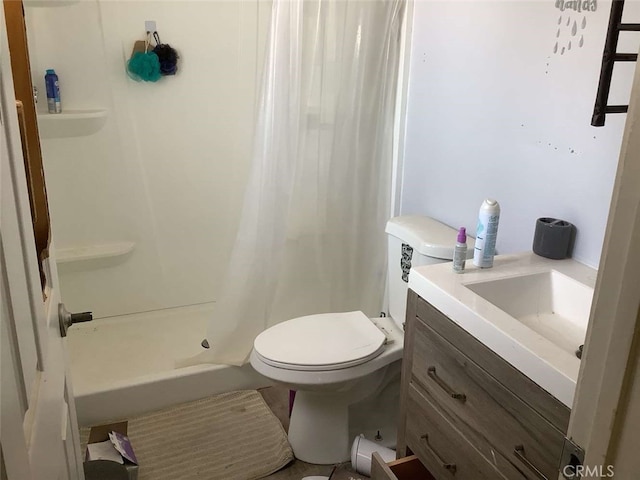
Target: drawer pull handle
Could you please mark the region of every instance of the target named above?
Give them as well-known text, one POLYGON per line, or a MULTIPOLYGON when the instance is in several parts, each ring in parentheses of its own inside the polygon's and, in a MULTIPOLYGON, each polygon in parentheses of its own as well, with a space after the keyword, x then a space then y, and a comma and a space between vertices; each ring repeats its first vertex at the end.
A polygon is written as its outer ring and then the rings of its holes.
POLYGON ((526 458, 524 445, 516 445, 514 449, 514 453, 516 457, 532 471, 541 480, 548 480, 548 478, 534 465, 526 458))
POLYGON ((439 378, 436 372, 436 366, 430 366, 427 371, 429 376, 451 397, 464 403, 466 400, 466 395, 462 393, 457 393, 446 384, 443 380, 439 378))
POLYGON ((431 453, 442 466, 444 468, 450 471, 454 476, 457 469, 456 464, 445 462, 442 458, 429 443, 429 439, 428 434, 425 434, 420 437, 422 441, 424 439, 425 444, 431 453))

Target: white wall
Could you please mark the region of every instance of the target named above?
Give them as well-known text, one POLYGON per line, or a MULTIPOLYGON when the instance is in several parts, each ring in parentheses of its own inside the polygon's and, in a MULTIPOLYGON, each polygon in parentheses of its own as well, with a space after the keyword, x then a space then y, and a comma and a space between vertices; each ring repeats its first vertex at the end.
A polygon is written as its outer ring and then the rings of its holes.
MULTIPOLYGON (((484 197, 495 197, 502 207, 497 249, 503 253, 531 250, 536 218, 546 216, 561 218, 574 223, 578 229, 573 257, 592 266, 598 265, 618 157, 625 115, 608 115, 605 128, 590 127, 610 6, 609 2, 597 2, 597 12, 577 13, 555 9, 554 1, 436 1, 416 0, 413 27, 401 212, 430 215, 454 227, 465 226, 474 233, 478 209, 484 197), (574 20, 577 25, 576 36, 571 33, 574 20), (553 52, 556 40, 559 44, 558 53, 553 52), (583 35, 583 47, 578 46, 583 35)), ((627 104, 633 65, 616 66, 610 104, 627 104)), ((625 36, 618 51, 638 51, 638 37, 625 36)), ((626 14, 637 23, 640 14, 639 2, 627 2, 626 14)))
POLYGON ((60 78, 63 109, 106 107, 110 111, 106 127, 92 136, 42 140, 56 248, 64 248, 122 241, 136 242, 134 253, 118 261, 61 268, 62 297, 70 310, 93 310, 97 317, 214 301, 220 286, 237 226, 250 160, 256 97, 270 5, 257 0, 237 1, 97 1, 56 7, 27 7, 32 63, 38 85, 44 98, 43 69, 55 68, 60 78), (162 41, 173 45, 181 54, 179 73, 153 84, 136 82, 128 78, 124 68, 135 40, 144 39, 144 20, 155 20, 162 41))

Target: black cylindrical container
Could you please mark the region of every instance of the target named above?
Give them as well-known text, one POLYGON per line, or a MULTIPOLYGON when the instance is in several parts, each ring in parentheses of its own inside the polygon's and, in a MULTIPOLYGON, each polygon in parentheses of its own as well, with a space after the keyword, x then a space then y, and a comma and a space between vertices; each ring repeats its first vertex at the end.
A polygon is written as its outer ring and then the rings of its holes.
POLYGON ((570 223, 566 221, 553 218, 539 218, 537 220, 533 243, 533 251, 538 255, 552 259, 562 259, 567 258, 570 254, 571 244, 573 240, 575 227, 570 223))

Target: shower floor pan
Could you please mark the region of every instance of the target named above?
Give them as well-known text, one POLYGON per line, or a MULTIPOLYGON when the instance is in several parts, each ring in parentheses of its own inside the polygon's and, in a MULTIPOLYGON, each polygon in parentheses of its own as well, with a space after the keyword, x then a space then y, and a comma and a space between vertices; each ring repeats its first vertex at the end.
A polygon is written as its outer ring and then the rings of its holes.
POLYGON ((213 311, 213 304, 202 304, 100 319, 87 323, 74 325, 69 329, 68 337, 71 377, 80 426, 88 426, 128 417, 216 394, 235 390, 259 388, 270 385, 269 380, 259 375, 248 365, 240 367, 206 364, 175 369, 176 360, 188 358, 202 351, 200 343, 205 336, 207 323, 213 311))

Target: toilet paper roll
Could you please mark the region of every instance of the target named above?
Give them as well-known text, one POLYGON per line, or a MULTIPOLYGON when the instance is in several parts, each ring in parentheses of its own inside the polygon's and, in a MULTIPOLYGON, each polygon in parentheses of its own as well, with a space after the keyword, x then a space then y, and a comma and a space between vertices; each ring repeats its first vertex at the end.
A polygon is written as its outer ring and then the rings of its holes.
POLYGON ((385 462, 389 462, 395 460, 396 456, 396 452, 375 442, 368 440, 362 436, 358 436, 354 440, 351 451, 351 458, 352 468, 356 470, 358 473, 369 476, 371 472, 371 460, 373 452, 377 452, 385 462))
POLYGON ((563 259, 570 256, 571 249, 574 236, 575 227, 570 223, 566 221, 547 217, 537 219, 533 243, 533 251, 538 255, 552 259, 563 259))

